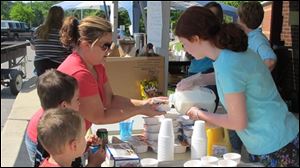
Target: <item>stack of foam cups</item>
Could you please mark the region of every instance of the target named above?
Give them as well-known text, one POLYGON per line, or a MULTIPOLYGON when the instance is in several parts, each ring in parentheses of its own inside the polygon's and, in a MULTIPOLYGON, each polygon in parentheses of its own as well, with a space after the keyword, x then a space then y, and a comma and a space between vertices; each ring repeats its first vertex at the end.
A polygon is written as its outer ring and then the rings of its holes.
POLYGON ((199 120, 195 122, 194 127, 194 128, 191 140, 191 159, 201 159, 202 156, 206 156, 207 154, 207 139, 205 125, 205 121, 199 120))
POLYGON ((157 157, 158 161, 170 161, 174 160, 174 136, 172 119, 168 118, 162 120, 160 129, 158 137, 158 144, 157 157))

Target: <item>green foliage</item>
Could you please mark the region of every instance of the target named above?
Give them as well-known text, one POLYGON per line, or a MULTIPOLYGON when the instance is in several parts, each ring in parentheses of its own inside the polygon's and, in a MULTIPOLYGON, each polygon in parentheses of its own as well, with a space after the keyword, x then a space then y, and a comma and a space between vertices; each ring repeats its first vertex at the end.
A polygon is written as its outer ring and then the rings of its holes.
POLYGON ((118 27, 121 25, 125 25, 125 35, 128 36, 130 35, 129 28, 130 24, 131 24, 129 16, 127 11, 125 10, 119 10, 118 13, 118 27))
POLYGON ((32 10, 29 6, 25 5, 21 2, 18 2, 14 4, 11 9, 10 14, 10 18, 14 20, 23 21, 27 23, 30 23, 31 20, 34 16, 34 14, 32 10))
POLYGON ((175 26, 176 25, 179 18, 183 11, 175 10, 171 10, 170 13, 170 24, 172 31, 173 32, 174 32, 175 26))
POLYGON ((244 1, 218 1, 216 2, 220 2, 224 4, 232 6, 238 8, 241 3, 246 2, 244 1))
POLYGON ((29 3, 18 2, 6 1, 1 1, 1 19, 10 20, 14 20, 23 21, 32 26, 35 27, 43 23, 45 17, 46 17, 51 6, 57 3, 62 2, 60 1, 46 1, 40 2, 32 1, 29 3))
POLYGON ((1 20, 7 20, 11 19, 9 17, 9 13, 12 3, 13 2, 7 1, 1 1, 1 20))

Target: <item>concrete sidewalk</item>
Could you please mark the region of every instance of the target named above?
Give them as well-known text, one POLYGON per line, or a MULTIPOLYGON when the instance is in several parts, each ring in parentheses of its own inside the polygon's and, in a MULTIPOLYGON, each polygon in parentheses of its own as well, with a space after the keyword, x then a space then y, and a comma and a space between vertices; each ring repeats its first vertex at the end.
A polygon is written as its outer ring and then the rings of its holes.
POLYGON ((28 156, 27 150, 25 144, 24 137, 27 125, 32 115, 37 111, 40 106, 40 103, 36 91, 35 82, 37 77, 33 77, 24 85, 21 91, 16 98, 10 114, 3 129, 1 133, 1 167, 32 167, 31 163, 28 156))

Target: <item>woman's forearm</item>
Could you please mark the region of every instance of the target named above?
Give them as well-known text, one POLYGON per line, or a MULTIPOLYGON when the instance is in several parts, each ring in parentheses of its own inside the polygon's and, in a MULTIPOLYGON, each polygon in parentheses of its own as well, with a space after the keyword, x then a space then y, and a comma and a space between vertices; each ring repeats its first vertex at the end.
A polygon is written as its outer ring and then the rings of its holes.
POLYGON ((98 122, 97 124, 106 124, 115 123, 126 119, 141 113, 143 106, 142 108, 143 102, 144 101, 140 100, 131 99, 117 95, 113 95, 111 104, 110 108, 106 109, 104 112, 104 119, 100 120, 101 123, 98 122))

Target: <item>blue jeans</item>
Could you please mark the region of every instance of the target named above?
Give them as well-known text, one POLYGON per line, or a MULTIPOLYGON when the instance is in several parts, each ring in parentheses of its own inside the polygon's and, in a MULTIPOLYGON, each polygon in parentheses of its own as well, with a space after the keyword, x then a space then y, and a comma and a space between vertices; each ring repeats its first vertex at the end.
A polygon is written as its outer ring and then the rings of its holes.
POLYGON ((29 158, 32 163, 33 166, 34 164, 35 156, 36 154, 37 144, 31 140, 27 134, 27 131, 25 134, 25 142, 29 157, 29 158))

